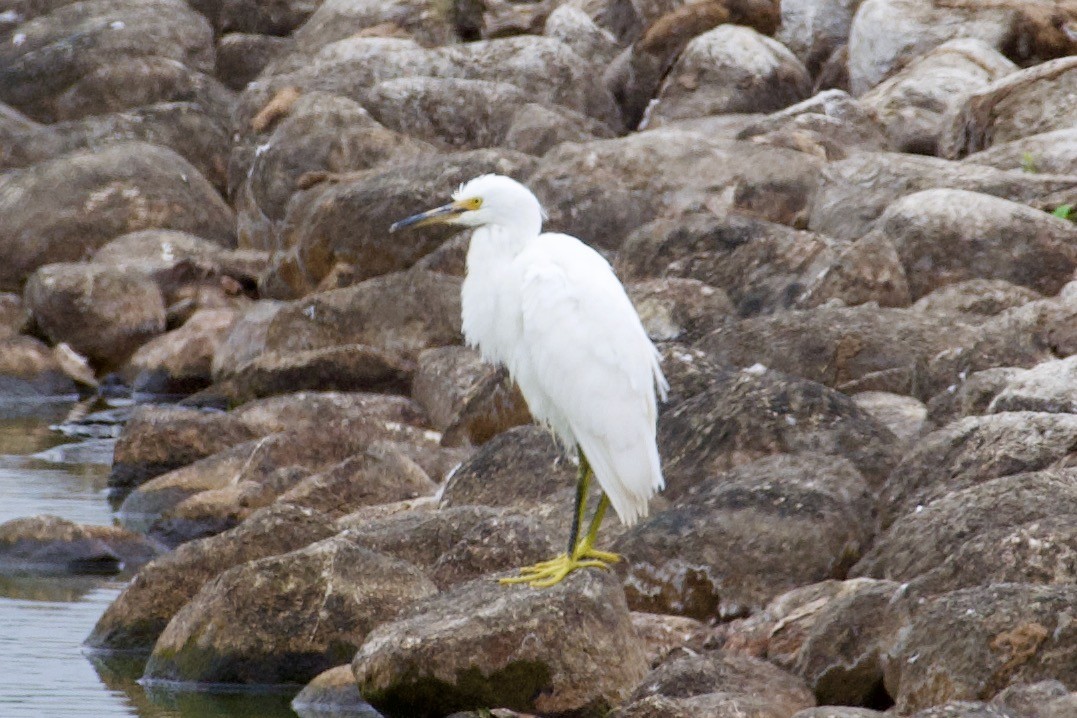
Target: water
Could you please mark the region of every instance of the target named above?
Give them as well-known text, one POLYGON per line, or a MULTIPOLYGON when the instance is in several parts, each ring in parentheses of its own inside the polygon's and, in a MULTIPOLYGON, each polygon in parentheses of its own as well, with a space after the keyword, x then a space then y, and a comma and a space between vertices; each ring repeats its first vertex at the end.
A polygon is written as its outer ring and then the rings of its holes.
MULTIPOLYGON (((287 706, 290 696, 258 694, 216 694, 143 688, 136 681, 142 667, 136 660, 105 660, 85 655, 80 645, 107 606, 123 588, 125 578, 79 577, 0 577, 0 718, 109 718, 137 716, 147 718, 296 718, 287 706)), ((115 523, 105 496, 114 425, 106 423, 67 428, 66 433, 49 428, 68 417, 72 404, 0 404, 0 521, 43 513, 55 514, 80 523, 104 525, 115 523)))

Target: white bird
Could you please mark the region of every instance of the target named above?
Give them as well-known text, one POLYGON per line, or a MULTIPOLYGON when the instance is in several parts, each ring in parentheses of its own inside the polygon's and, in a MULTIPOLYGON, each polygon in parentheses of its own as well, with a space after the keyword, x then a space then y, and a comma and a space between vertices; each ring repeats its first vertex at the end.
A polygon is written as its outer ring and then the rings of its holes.
POLYGON ((537 198, 523 185, 505 176, 483 175, 468 182, 452 195, 453 202, 395 223, 390 229, 441 223, 474 227, 468 252, 466 277, 462 286, 462 321, 465 338, 489 362, 504 365, 519 387, 534 418, 551 429, 565 447, 578 449, 580 459, 574 519, 566 554, 520 570, 520 576, 502 580, 506 583, 527 582, 537 586, 553 586, 578 567, 606 567, 620 556, 595 549, 597 533, 607 507, 611 504, 622 522, 630 526, 647 515, 649 498, 665 486, 656 443, 657 395, 663 398, 668 387, 660 368, 659 357, 625 291, 608 262, 579 239, 560 233, 541 233, 543 211, 537 198), (580 539, 592 473, 604 492, 586 534, 580 539))

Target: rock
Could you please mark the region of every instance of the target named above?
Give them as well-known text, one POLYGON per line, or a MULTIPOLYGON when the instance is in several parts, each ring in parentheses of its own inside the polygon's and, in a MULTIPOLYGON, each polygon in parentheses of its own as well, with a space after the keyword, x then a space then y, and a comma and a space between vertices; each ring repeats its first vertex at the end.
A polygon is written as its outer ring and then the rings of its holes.
POLYGON ((521 394, 509 377, 506 370, 483 362, 476 350, 457 346, 448 346, 425 350, 419 356, 415 375, 412 385, 412 397, 421 407, 435 429, 443 432, 442 444, 447 446, 463 444, 479 445, 513 427, 531 423, 532 419, 521 394))
POLYGON ((465 153, 431 157, 359 175, 353 180, 318 184, 296 197, 288 206, 280 241, 281 248, 287 250, 276 262, 264 284, 275 297, 288 298, 309 293, 323 281, 338 262, 353 266, 353 282, 404 269, 435 248, 456 230, 444 227, 439 230, 407 232, 389 237, 388 228, 393 222, 439 203, 462 182, 475 176, 493 172, 526 179, 535 161, 518 153, 499 150, 477 150, 465 153))
POLYGON ((545 20, 543 34, 558 40, 568 46, 580 57, 589 58, 597 64, 606 65, 621 51, 616 40, 609 31, 597 25, 591 17, 580 8, 566 4, 555 7, 545 20))
POLYGON ((1075 629, 1069 620, 1069 610, 1077 596, 1074 586, 1040 586, 1018 583, 1003 583, 950 592, 928 599, 917 608, 907 629, 902 632, 884 659, 886 688, 895 701, 895 711, 908 713, 950 700, 987 699, 1011 684, 1055 678, 1072 685, 1074 679, 1075 629))
POLYGON ((72 118, 58 113, 56 103, 63 100, 63 93, 93 73, 122 59, 159 58, 183 63, 192 70, 212 72, 214 59, 211 28, 204 18, 179 0, 157 0, 147 3, 130 0, 92 0, 86 3, 62 5, 17 27, 20 41, 5 43, 0 52, 0 67, 4 68, 0 81, 0 99, 44 122, 72 118))
POLYGON ((972 279, 943 285, 933 290, 916 301, 911 309, 929 314, 958 315, 967 320, 995 316, 1009 309, 1022 306, 1038 299, 1042 299, 1042 295, 1027 287, 1014 284, 1003 279, 972 279))
POLYGON ((25 335, 18 335, 0 340, 0 397, 34 397, 76 394, 76 386, 67 376, 53 352, 41 341, 25 335))
POLYGON ((821 706, 817 707, 805 709, 793 714, 792 718, 885 718, 885 713, 871 709, 847 706, 821 706))
POLYGON ((712 629, 702 622, 692 618, 634 611, 630 616, 637 634, 645 646, 649 665, 653 668, 657 666, 675 651, 681 649, 697 653, 701 652, 713 633, 712 629))
POLYGON ((680 340, 689 342, 709 332, 723 317, 734 312, 734 307, 725 292, 697 280, 666 278, 633 284, 626 288, 649 337, 654 341, 680 340))
POLYGON ((559 713, 604 710, 621 702, 646 671, 644 655, 634 631, 617 580, 602 572, 580 570, 549 590, 537 591, 527 586, 501 586, 486 579, 468 583, 418 604, 399 619, 374 630, 351 663, 362 694, 378 710, 389 715, 440 716, 459 710, 495 706, 530 712, 559 713))
POLYGON ((195 312, 183 326, 149 341, 137 350, 127 363, 125 371, 136 391, 160 394, 187 394, 211 384, 211 363, 214 355, 236 321, 236 312, 226 309, 204 309, 195 312))
POLYGON ((1065 715, 1065 711, 1077 707, 1077 696, 1058 680, 1051 679, 1029 684, 1014 684, 1002 691, 993 698, 991 703, 1007 710, 1030 715, 1034 718, 1052 718, 1065 715))
POLYGON ((535 564, 548 559, 564 550, 561 536, 554 536, 548 521, 541 516, 507 512, 503 515, 484 519, 464 534, 458 542, 440 556, 430 569, 429 575, 436 585, 443 590, 470 580, 535 564))
POLYGON ((332 537, 287 554, 258 559, 229 569, 208 583, 174 616, 159 637, 145 668, 144 679, 205 683, 272 684, 303 683, 350 656, 373 629, 419 599, 436 593, 436 589, 417 568, 401 561, 361 548, 344 537, 332 537))
POLYGON ((454 43, 457 38, 453 23, 455 8, 435 11, 422 3, 414 0, 396 0, 389 2, 342 0, 326 0, 318 3, 314 12, 294 34, 296 41, 304 49, 312 50, 352 36, 364 37, 364 32, 371 32, 388 25, 394 29, 393 36, 411 36, 424 46, 432 47, 454 43))
POLYGON ((0 340, 5 340, 18 335, 22 332, 28 318, 20 295, 13 293, 0 293, 0 340))
POLYGON ((723 370, 711 377, 706 388, 667 411, 659 427, 659 448, 663 457, 668 496, 674 496, 719 473, 773 454, 809 452, 850 460, 870 486, 879 486, 889 474, 897 459, 896 437, 847 397, 821 385, 760 367, 738 371, 723 370))
POLYGON ((237 527, 218 535, 189 542, 142 568, 132 581, 106 610, 85 642, 89 648, 110 651, 149 652, 172 616, 194 596, 204 584, 231 567, 268 556, 286 553, 333 535, 334 531, 326 518, 314 511, 287 505, 278 505, 259 510, 237 527))
POLYGON ((402 135, 383 126, 361 106, 348 98, 319 92, 308 92, 295 98, 289 108, 264 128, 237 144, 233 150, 229 168, 229 183, 237 204, 240 245, 266 250, 281 249, 282 222, 287 212, 290 198, 300 190, 317 184, 313 178, 366 170, 387 164, 411 161, 436 151, 427 143, 402 135))
POLYGON ((157 556, 160 548, 144 537, 117 527, 82 525, 53 515, 40 515, 10 520, 0 525, 0 573, 63 574, 110 574, 135 568, 157 556))
POLYGON ((1072 177, 1031 175, 1025 172, 1004 171, 934 158, 894 153, 861 153, 844 160, 828 164, 822 171, 818 192, 814 196, 810 210, 809 229, 835 238, 854 241, 868 233, 875 221, 891 203, 903 196, 923 190, 938 188, 962 189, 996 196, 1016 202, 1027 202, 1037 197, 1059 190, 1072 190, 1077 183, 1077 178, 1072 177))
POLYGON ((235 446, 143 483, 126 497, 120 509, 121 519, 127 525, 146 528, 156 521, 165 521, 158 529, 161 536, 167 535, 171 544, 228 528, 256 508, 272 501, 274 497, 292 487, 304 472, 308 474, 324 470, 366 449, 377 440, 393 440, 418 446, 437 443, 419 430, 402 425, 384 425, 379 422, 326 421, 315 433, 302 428, 279 432, 235 446), (211 495, 193 504, 179 505, 197 494, 213 490, 226 490, 218 500, 211 495))
POLYGON ((880 498, 883 525, 888 526, 899 517, 949 493, 977 485, 992 479, 1073 463, 1077 449, 1077 415, 1028 412, 1006 412, 961 419, 925 436, 904 456, 887 481, 880 498))
POLYGON ((907 273, 890 238, 883 232, 875 230, 843 249, 831 263, 809 281, 798 298, 797 305, 801 307, 816 307, 834 301, 850 306, 872 302, 884 307, 906 307, 911 301, 907 273))
POLYGON ((438 487, 417 464, 393 445, 374 443, 363 452, 334 465, 323 471, 307 477, 278 497, 277 502, 309 507, 334 517, 350 513, 363 506, 389 503, 432 495, 438 487))
POLYGON ((610 715, 619 718, 655 716, 708 715, 722 718, 749 714, 761 718, 779 718, 815 704, 814 697, 801 680, 766 662, 746 656, 730 655, 719 652, 709 652, 698 655, 685 655, 665 662, 646 676, 627 704, 610 715))
POLYGON ((221 32, 232 32, 259 33, 276 36, 287 36, 301 26, 317 9, 321 3, 316 0, 279 0, 270 3, 256 2, 249 0, 218 0, 219 10, 210 18, 221 32))
POLYGON ((218 118, 211 115, 197 103, 178 101, 145 105, 114 113, 88 116, 80 119, 23 129, 9 138, 13 145, 7 158, 0 156, 0 167, 22 167, 79 150, 93 149, 120 141, 134 140, 167 147, 186 159, 218 189, 223 190, 229 145, 226 125, 218 118))
POLYGON ((858 7, 849 34, 849 52, 848 65, 853 95, 861 95, 916 57, 924 54, 946 41, 958 38, 975 38, 985 42, 1019 64, 1033 64, 1072 53, 1074 41, 1064 31, 1068 17, 1072 21, 1073 11, 1057 4, 1036 2, 954 3, 941 0, 866 0, 858 7))
POLYGON ((787 456, 779 455, 745 464, 707 480, 686 493, 671 484, 671 507, 641 522, 615 541, 615 550, 627 558, 626 596, 632 609, 674 614, 703 619, 716 615, 728 620, 758 610, 774 597, 799 585, 842 576, 868 543, 872 529, 869 488, 850 463, 816 455, 787 456))
POLYGON ((995 143, 983 150, 967 155, 963 161, 967 163, 988 166, 1004 170, 1021 170, 1057 174, 1077 174, 1077 128, 1067 128, 1026 136, 1006 142, 995 143))
POLYGON ((293 45, 287 38, 255 33, 239 32, 230 32, 221 36, 217 43, 217 77, 231 90, 241 90, 257 78, 262 71, 272 60, 288 51, 293 45))
POLYGON ((151 227, 184 230, 227 246, 232 240, 233 215, 211 186, 191 164, 170 150, 138 142, 120 142, 92 152, 78 152, 43 162, 22 172, 6 175, 0 182, 0 253, 9 258, 0 274, 0 287, 16 290, 35 269, 44 264, 82 259, 110 240, 123 233, 151 227))
POLYGON ((793 225, 804 210, 818 180, 819 160, 798 152, 741 141, 714 140, 689 132, 661 128, 616 139, 561 145, 546 154, 528 182, 549 214, 548 230, 567 232, 603 249, 618 249, 631 231, 665 214, 678 214, 686 210, 704 208, 719 215, 730 209, 744 210, 770 221, 793 225))
MULTIPOLYGON (((726 22, 753 27, 762 34, 773 34, 780 21, 779 7, 771 0, 739 0, 713 3, 711 7, 696 9, 710 22, 684 22, 695 14, 687 12, 688 18, 680 17, 681 6, 675 2, 628 0, 611 4, 602 18, 602 23, 623 43, 629 43, 649 34, 657 34, 661 31, 662 38, 655 38, 652 42, 670 36, 677 39, 683 34, 689 38, 720 23, 726 22)), ((674 45, 673 52, 680 51, 676 44, 667 39, 664 44, 674 45)))
POLYGON ((576 483, 576 468, 573 461, 566 457, 550 432, 537 426, 523 426, 508 430, 496 436, 481 447, 451 475, 442 492, 441 503, 442 508, 470 505, 527 507, 543 501, 560 490, 573 487, 576 483))
POLYGON ((1073 560, 1077 539, 1067 527, 1077 509, 1077 493, 1071 483, 1077 472, 1070 468, 1006 476, 950 492, 897 519, 853 569, 853 574, 910 583, 921 593, 936 593, 999 582, 1064 583, 1073 581, 1073 560))
POLYGON ((33 319, 53 344, 63 342, 79 353, 86 356, 98 370, 107 371, 118 368, 145 342, 165 330, 165 309, 159 288, 150 280, 106 267, 80 263, 47 264, 33 273, 26 285, 24 300, 33 319))
POLYGON ((516 110, 500 144, 508 149, 536 156, 543 156, 554 147, 562 143, 569 142, 580 143, 598 139, 611 138, 613 134, 606 125, 584 116, 534 103, 527 103, 516 110))
POLYGON ((718 216, 709 212, 694 212, 675 219, 657 219, 637 229, 628 236, 618 256, 616 267, 619 276, 627 282, 656 277, 680 277, 697 280, 725 291, 741 316, 772 312, 792 307, 814 277, 834 263, 844 243, 835 242, 824 236, 801 231, 734 212, 718 216))
POLYGON ((1009 378, 1015 376, 1022 370, 1015 367, 1000 367, 971 373, 964 381, 950 385, 928 401, 929 420, 936 426, 943 426, 963 417, 987 413, 987 408, 995 396, 1002 390, 1009 378))
POLYGON ((801 62, 782 44, 749 28, 735 25, 722 25, 691 40, 662 84, 652 113, 655 118, 668 120, 728 113, 768 112, 781 109, 808 97, 811 90, 811 79, 801 62))
POLYGON ((823 66, 836 50, 847 43, 852 20, 861 0, 782 0, 781 5, 781 21, 774 38, 787 47, 802 62, 813 77, 818 75, 823 66))
POLYGON ((948 129, 943 120, 951 109, 962 104, 969 95, 1016 70, 1016 66, 996 50, 981 40, 972 37, 947 41, 916 59, 909 65, 863 95, 859 100, 864 106, 875 112, 885 127, 892 148, 898 151, 936 155, 941 133, 948 129))
POLYGON ((911 442, 927 431, 931 425, 927 419, 928 410, 924 403, 912 397, 885 392, 868 391, 859 393, 852 397, 855 403, 887 428, 900 440, 911 442))
POLYGON ((470 532, 484 523, 505 516, 507 511, 481 506, 462 506, 433 510, 428 507, 398 512, 387 516, 370 517, 365 511, 360 510, 336 520, 337 529, 346 530, 350 538, 373 551, 396 557, 425 569, 432 569, 442 555, 453 549, 470 532))
POLYGON ((353 713, 357 714, 369 709, 359 692, 350 665, 340 665, 322 672, 310 681, 291 702, 292 709, 302 716, 308 714, 318 715, 322 713, 328 713, 336 715, 353 713))
POLYGON ((904 265, 912 296, 917 299, 942 285, 975 278, 1003 279, 1048 295, 1057 294, 1077 269, 1077 228, 1071 223, 1021 204, 984 194, 952 189, 933 189, 907 195, 891 204, 879 219, 876 226, 887 235, 904 265), (968 251, 974 244, 976 251, 968 251))
POLYGON ((990 402, 985 413, 1020 411, 1051 412, 1077 414, 1077 355, 1063 359, 1047 361, 1027 370, 1015 370, 1006 380, 1001 389, 990 402))
MULTIPOLYGON (((1068 57, 1044 63, 1031 68, 1010 74, 974 92, 962 103, 948 113, 947 126, 940 141, 940 155, 951 158, 982 150, 991 146, 1054 130, 1070 129, 1077 118, 1077 104, 1071 99, 1077 82, 1077 57, 1068 57)), ((1077 11, 1070 9, 1070 13, 1077 18, 1077 11)))

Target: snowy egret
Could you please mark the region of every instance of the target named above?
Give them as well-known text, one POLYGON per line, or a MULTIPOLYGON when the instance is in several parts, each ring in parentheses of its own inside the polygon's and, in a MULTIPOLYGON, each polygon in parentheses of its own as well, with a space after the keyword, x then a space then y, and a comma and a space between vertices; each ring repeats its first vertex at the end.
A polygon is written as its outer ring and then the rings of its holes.
POLYGON ((541 233, 543 211, 535 195, 519 182, 500 175, 483 175, 468 182, 452 195, 453 202, 395 223, 390 230, 440 223, 474 227, 467 256, 467 272, 462 287, 462 321, 465 338, 488 361, 506 366, 536 419, 552 430, 565 447, 578 449, 579 461, 574 517, 567 550, 553 559, 520 569, 520 575, 501 582, 553 586, 577 568, 606 567, 621 557, 595 548, 598 530, 609 504, 624 524, 631 525, 648 513, 648 499, 664 486, 656 442, 657 393, 664 398, 667 386, 659 364, 659 357, 625 291, 605 258, 576 238, 560 233, 541 233), (586 533, 581 537, 592 474, 603 492, 586 533))

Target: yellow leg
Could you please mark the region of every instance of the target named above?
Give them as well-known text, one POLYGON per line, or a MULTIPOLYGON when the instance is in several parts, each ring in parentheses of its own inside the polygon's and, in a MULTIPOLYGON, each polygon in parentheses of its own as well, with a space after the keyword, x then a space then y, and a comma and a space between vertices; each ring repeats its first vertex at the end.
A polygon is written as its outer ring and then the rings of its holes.
POLYGON ((592 567, 607 570, 610 564, 620 560, 620 556, 610 552, 599 551, 594 548, 599 528, 609 505, 609 499, 604 493, 592 519, 586 535, 579 541, 579 535, 586 513, 586 501, 592 473, 590 466, 581 449, 574 520, 570 535, 568 551, 550 560, 520 569, 520 576, 500 579, 501 584, 527 583, 534 587, 549 587, 558 583, 575 570, 592 567))

